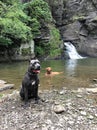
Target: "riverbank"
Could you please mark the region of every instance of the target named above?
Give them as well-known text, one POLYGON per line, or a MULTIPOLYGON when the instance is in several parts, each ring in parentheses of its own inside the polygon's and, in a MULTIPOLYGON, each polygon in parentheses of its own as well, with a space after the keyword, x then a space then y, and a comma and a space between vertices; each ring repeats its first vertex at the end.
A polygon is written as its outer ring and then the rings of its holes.
POLYGON ((1 117, 0 121, 0 125, 2 130, 28 130, 88 130, 97 130, 97 97, 96 93, 92 93, 88 92, 84 89, 72 90, 64 88, 62 90, 58 90, 46 91, 39 92, 39 96, 44 100, 42 102, 40 99, 39 104, 34 104, 34 101, 32 100, 29 102, 30 106, 26 108, 23 107, 23 100, 22 102, 19 96, 19 92, 18 91, 14 91, 13 93, 3 97, 2 98, 0 101, 0 117, 1 117))

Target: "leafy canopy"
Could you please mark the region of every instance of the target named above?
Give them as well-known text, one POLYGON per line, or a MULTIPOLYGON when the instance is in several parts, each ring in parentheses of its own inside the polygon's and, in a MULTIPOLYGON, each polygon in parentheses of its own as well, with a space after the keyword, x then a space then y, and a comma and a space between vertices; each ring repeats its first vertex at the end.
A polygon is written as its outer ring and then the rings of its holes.
POLYGON ((51 20, 52 19, 50 10, 48 4, 42 0, 32 0, 32 1, 25 4, 25 8, 27 15, 31 17, 32 18, 36 18, 38 22, 39 20, 39 23, 42 19, 43 20, 46 22, 50 22, 51 20))
POLYGON ((21 0, 1 0, 0 3, 0 44, 5 45, 14 44, 14 45, 18 43, 29 41, 33 38, 40 34, 40 29, 43 21, 44 22, 49 22, 51 20, 51 16, 48 4, 42 0, 33 0, 30 2, 23 4, 19 1, 21 0))
POLYGON ((33 1, 24 4, 24 12, 31 18, 28 24, 28 26, 30 26, 32 34, 35 36, 33 37, 37 37, 41 32, 40 31, 40 29, 43 23, 47 23, 51 21, 51 19, 52 19, 50 10, 48 4, 42 0, 31 0, 33 1))
POLYGON ((2 2, 0 2, 0 17, 1 15, 0 20, 0 44, 4 44, 3 40, 4 41, 6 41, 5 44, 10 44, 14 43, 15 45, 15 40, 16 42, 18 38, 18 41, 27 41, 27 40, 32 38, 31 30, 29 26, 28 27, 26 23, 29 21, 30 18, 23 12, 22 4, 18 4, 18 2, 16 5, 16 3, 12 5, 8 5, 2 2))

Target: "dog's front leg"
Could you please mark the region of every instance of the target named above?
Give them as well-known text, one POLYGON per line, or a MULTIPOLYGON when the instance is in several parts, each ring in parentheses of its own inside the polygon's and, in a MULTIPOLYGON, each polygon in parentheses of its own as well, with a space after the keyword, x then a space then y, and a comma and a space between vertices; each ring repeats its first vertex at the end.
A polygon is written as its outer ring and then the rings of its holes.
POLYGON ((38 86, 35 86, 34 92, 35 102, 37 104, 39 99, 38 94, 38 86))
POLYGON ((25 100, 25 105, 23 106, 27 107, 28 105, 28 90, 25 86, 24 88, 24 92, 25 100))

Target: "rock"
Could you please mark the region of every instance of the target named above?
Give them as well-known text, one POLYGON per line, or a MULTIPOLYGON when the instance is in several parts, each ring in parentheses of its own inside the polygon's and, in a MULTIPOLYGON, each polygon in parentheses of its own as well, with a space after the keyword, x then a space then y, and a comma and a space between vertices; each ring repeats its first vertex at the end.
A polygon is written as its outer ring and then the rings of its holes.
POLYGON ((78 52, 82 53, 80 54, 85 54, 85 55, 93 57, 97 57, 97 22, 97 1, 95 0, 59 0, 55 1, 51 0, 46 0, 50 6, 52 8, 50 8, 57 27, 58 28, 59 28, 61 34, 62 40, 72 41, 76 47, 78 52))
POLYGON ((8 83, 6 81, 2 80, 0 80, 0 85, 3 84, 8 83))
POLYGON ((0 84, 0 92, 8 89, 12 89, 14 86, 14 84, 0 84))
POLYGON ((83 96, 78 94, 77 97, 79 98, 83 98, 81 97, 83 96))
POLYGON ((20 99, 19 95, 19 91, 14 91, 12 94, 6 95, 5 99, 3 98, 4 99, 3 102, 0 102, 0 117, 2 117, 0 121, 0 130, 24 130, 28 129, 26 130, 81 130, 79 129, 88 130, 97 130, 97 119, 96 121, 97 115, 97 102, 95 102, 95 98, 91 98, 91 102, 89 102, 89 98, 91 95, 91 93, 80 93, 80 95, 82 95, 83 98, 78 98, 77 95, 79 95, 79 92, 77 91, 74 93, 72 93, 72 90, 67 90, 65 94, 66 95, 61 95, 58 93, 52 92, 54 91, 42 92, 40 96, 45 98, 45 100, 48 100, 48 103, 43 102, 40 100, 39 99, 39 104, 34 104, 34 100, 32 99, 29 101, 30 105, 30 106, 26 108, 26 109, 22 106, 24 102, 20 99), (61 97, 63 96, 64 98, 61 97))
POLYGON ((87 93, 88 92, 97 93, 97 88, 86 88, 87 93))
POLYGON ((53 110, 56 114, 60 114, 65 111, 65 108, 61 105, 55 105, 53 109, 53 110))
POLYGON ((93 79, 94 82, 97 82, 97 79, 93 79))
POLYGON ((81 111, 81 115, 86 116, 88 114, 84 111, 81 111))
POLYGON ((61 102, 55 101, 55 105, 59 105, 60 103, 61 102))
POLYGON ((60 95, 64 95, 66 92, 66 90, 64 89, 59 92, 60 95))
POLYGON ((88 119, 93 120, 94 117, 91 115, 89 115, 88 119))

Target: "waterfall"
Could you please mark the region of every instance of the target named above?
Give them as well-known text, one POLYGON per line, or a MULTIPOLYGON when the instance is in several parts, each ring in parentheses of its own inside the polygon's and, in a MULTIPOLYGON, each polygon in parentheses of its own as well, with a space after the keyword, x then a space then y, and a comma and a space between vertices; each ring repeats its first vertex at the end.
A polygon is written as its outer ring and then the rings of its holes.
POLYGON ((65 49, 66 55, 67 55, 69 59, 82 59, 83 57, 79 55, 74 45, 70 42, 64 42, 65 49))

